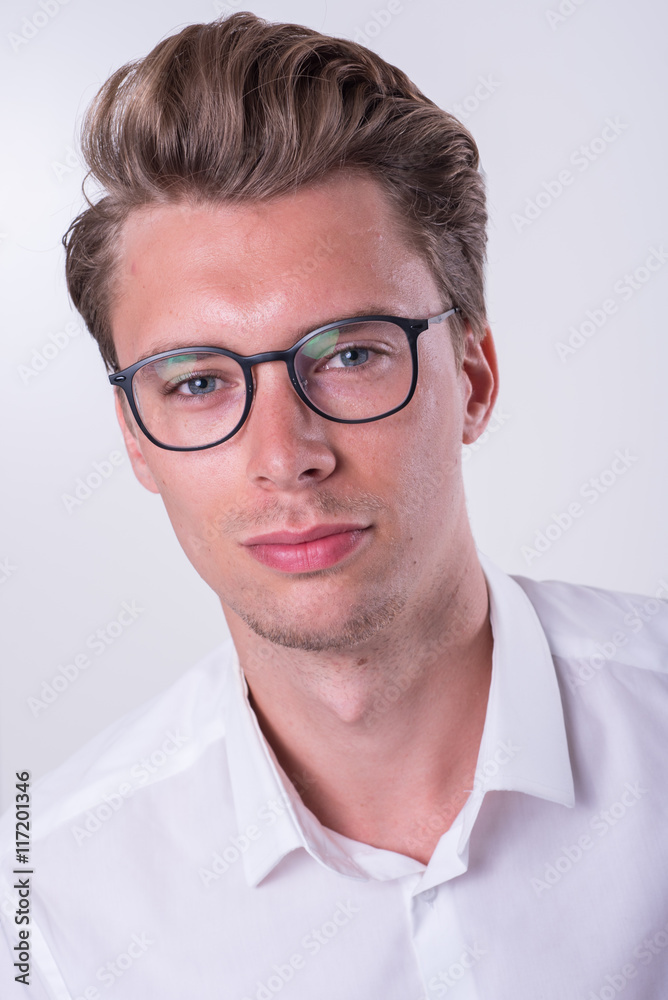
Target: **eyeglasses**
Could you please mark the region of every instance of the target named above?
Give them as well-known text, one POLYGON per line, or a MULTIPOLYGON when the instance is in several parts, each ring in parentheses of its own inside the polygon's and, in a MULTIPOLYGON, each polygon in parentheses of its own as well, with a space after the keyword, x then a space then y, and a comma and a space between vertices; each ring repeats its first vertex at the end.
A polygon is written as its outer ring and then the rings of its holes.
POLYGON ((361 423, 382 419, 406 407, 415 392, 418 371, 417 336, 433 324, 440 324, 461 309, 454 307, 436 316, 417 320, 388 316, 368 316, 345 319, 319 328, 303 336, 291 349, 244 356, 218 347, 187 347, 155 354, 109 376, 110 383, 123 390, 138 426, 155 446, 174 451, 194 451, 213 447, 231 438, 241 427, 250 413, 254 390, 253 366, 272 361, 285 361, 296 394, 311 410, 330 420, 343 423, 361 423))

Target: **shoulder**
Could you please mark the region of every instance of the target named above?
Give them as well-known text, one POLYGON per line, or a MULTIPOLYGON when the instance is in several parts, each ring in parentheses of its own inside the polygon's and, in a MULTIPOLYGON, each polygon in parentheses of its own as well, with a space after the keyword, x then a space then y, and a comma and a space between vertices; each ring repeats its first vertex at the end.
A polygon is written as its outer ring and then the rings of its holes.
POLYGON ((553 656, 568 659, 590 659, 594 657, 613 663, 668 674, 668 586, 662 580, 655 597, 557 581, 537 581, 515 574, 513 579, 520 585, 532 604, 540 620, 553 656))
POLYGON ((169 688, 107 727, 62 764, 34 783, 32 790, 32 807, 40 818, 38 829, 43 835, 111 795, 123 794, 123 785, 128 786, 128 796, 139 787, 147 787, 191 766, 211 744, 225 736, 221 706, 232 678, 235 656, 234 644, 228 639, 186 672, 169 688))

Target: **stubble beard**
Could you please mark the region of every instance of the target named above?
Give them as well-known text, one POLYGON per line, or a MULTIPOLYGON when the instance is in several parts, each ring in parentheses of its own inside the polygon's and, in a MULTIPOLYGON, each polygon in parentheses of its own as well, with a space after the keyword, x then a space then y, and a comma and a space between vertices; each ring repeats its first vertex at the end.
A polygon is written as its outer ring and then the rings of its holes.
MULTIPOLYGON (((408 603, 410 590, 406 583, 395 579, 393 587, 380 595, 362 587, 354 601, 350 603, 348 616, 339 623, 327 626, 319 625, 316 612, 310 613, 305 609, 293 610, 288 599, 283 601, 269 590, 246 585, 230 601, 225 595, 222 599, 257 636, 271 643, 288 648, 314 652, 340 651, 360 646, 382 633, 401 613, 408 603)), ((349 518, 359 514, 361 522, 374 521, 387 508, 383 498, 366 491, 347 497, 336 496, 326 491, 315 491, 309 500, 319 515, 349 518)), ((220 528, 226 533, 238 533, 257 528, 257 516, 252 512, 237 511, 225 518, 220 528)), ((279 502, 264 508, 265 527, 270 527, 269 515, 275 524, 286 523, 289 514, 279 502)), ((304 576, 314 580, 339 574, 339 566, 307 574, 294 574, 295 581, 304 576)), ((399 548, 395 541, 385 541, 386 549, 391 550, 395 567, 401 564, 399 548)))
POLYGON ((373 604, 356 605, 343 623, 326 628, 314 626, 312 623, 289 621, 290 611, 289 607, 282 610, 277 606, 270 608, 265 602, 265 610, 262 614, 241 607, 230 605, 235 612, 255 634, 271 643, 288 648, 314 652, 341 651, 361 646, 377 636, 397 618, 406 606, 408 598, 407 593, 393 593, 378 600, 373 604))

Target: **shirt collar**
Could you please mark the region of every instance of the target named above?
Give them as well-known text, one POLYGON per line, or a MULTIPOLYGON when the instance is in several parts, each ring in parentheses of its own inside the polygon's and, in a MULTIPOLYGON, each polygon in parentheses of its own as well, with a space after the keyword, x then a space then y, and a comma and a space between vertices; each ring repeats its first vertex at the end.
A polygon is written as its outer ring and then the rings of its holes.
POLYGON ((568 806, 574 806, 574 788, 561 697, 549 645, 536 611, 521 586, 498 568, 483 553, 478 553, 487 582, 490 601, 490 615, 494 641, 492 673, 487 713, 476 772, 476 784, 479 790, 508 790, 519 791, 568 806))
POLYGON ((520 586, 479 552, 490 598, 490 618, 494 641, 491 684, 474 785, 467 802, 450 829, 441 838, 428 866, 399 854, 360 844, 325 828, 306 807, 269 746, 248 701, 248 688, 235 651, 230 696, 224 699, 224 716, 229 769, 245 874, 248 885, 255 886, 290 852, 302 847, 320 864, 348 877, 386 879, 422 873, 417 892, 467 871, 469 838, 485 794, 492 790, 521 792, 570 807, 574 805, 574 788, 560 695, 548 643, 535 610, 520 586))
POLYGON ((492 674, 486 715, 471 794, 449 830, 442 836, 414 892, 422 891, 465 872, 467 868, 470 836, 485 795, 490 791, 520 792, 572 808, 576 800, 561 698, 549 645, 536 611, 521 586, 496 567, 485 555, 478 553, 488 589, 493 640, 492 674))
POLYGON ((246 880, 250 886, 256 886, 289 853, 302 847, 319 863, 354 878, 368 878, 368 874, 360 869, 337 841, 337 835, 325 828, 305 806, 265 738, 248 700, 249 690, 235 649, 229 696, 224 699, 223 709, 229 770, 240 844, 246 880))

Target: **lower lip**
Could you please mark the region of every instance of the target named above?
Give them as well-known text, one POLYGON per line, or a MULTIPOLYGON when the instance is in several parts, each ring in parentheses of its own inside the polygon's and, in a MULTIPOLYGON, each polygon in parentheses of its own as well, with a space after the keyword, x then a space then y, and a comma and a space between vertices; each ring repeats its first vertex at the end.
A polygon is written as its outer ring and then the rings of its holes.
POLYGON ((369 531, 368 527, 334 534, 310 541, 296 544, 260 544, 248 546, 248 551, 256 560, 269 567, 289 573, 301 573, 325 569, 335 565, 358 548, 369 531))

